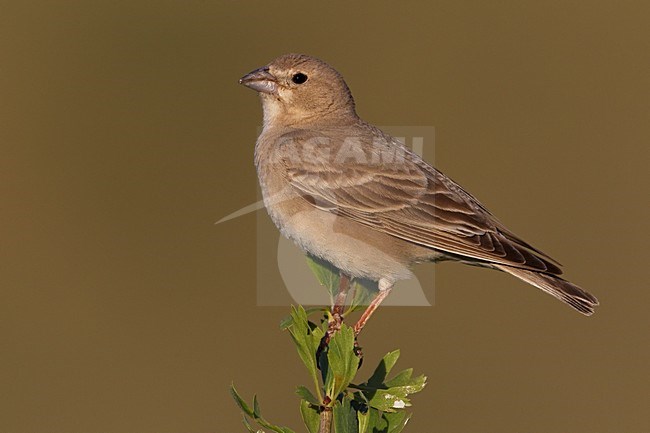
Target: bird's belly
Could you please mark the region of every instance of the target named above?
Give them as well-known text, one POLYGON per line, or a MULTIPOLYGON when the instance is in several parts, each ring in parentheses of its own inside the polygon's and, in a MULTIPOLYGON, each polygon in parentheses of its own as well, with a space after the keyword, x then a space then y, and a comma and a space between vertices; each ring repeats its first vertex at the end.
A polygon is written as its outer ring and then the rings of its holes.
POLYGON ((399 258, 388 248, 390 243, 388 238, 383 243, 381 238, 387 236, 377 232, 373 232, 357 223, 346 220, 334 214, 315 209, 309 211, 295 214, 290 218, 289 227, 284 233, 304 250, 328 261, 351 276, 367 278, 374 280, 385 278, 396 280, 409 278, 413 275, 408 268, 409 264, 399 258))
POLYGON ((414 245, 330 212, 313 207, 300 196, 283 198, 267 205, 267 209, 272 219, 283 235, 293 241, 304 251, 328 261, 350 276, 366 278, 377 281, 381 278, 386 278, 394 281, 413 277, 409 267, 413 262, 436 259, 436 252, 414 245))

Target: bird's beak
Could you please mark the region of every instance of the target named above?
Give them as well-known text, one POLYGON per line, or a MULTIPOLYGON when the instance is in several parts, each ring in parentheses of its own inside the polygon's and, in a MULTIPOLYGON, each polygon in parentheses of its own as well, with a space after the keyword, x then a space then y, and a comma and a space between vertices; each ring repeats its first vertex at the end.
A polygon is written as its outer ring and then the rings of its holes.
POLYGON ((240 77, 239 83, 256 91, 264 93, 273 94, 277 92, 277 81, 275 76, 270 73, 268 67, 262 67, 247 74, 241 78, 240 77))

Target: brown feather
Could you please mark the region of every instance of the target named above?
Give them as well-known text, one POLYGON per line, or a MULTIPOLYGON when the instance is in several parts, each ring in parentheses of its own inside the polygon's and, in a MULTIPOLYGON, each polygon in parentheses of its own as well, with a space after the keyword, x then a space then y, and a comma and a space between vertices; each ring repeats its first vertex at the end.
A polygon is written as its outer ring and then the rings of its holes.
MULTIPOLYGON (((397 164, 360 164, 355 161, 335 163, 331 161, 329 166, 302 160, 297 162, 293 154, 281 158, 285 170, 284 175, 289 183, 304 195, 315 197, 320 209, 325 209, 380 231, 422 246, 458 256, 560 275, 562 271, 548 256, 516 237, 488 212, 480 202, 443 174, 427 164, 395 140, 384 144, 388 146, 399 146, 406 157, 397 164)), ((362 123, 356 126, 355 138, 370 146, 377 146, 377 129, 362 123)), ((338 131, 325 129, 317 132, 331 144, 330 150, 336 155, 343 140, 338 131)), ((313 139, 314 132, 306 132, 302 135, 292 132, 292 152, 306 142, 313 139)))
POLYGON ((564 302, 581 313, 589 316, 594 313, 594 307, 599 305, 598 301, 595 297, 576 285, 556 276, 543 273, 530 271, 513 267, 500 265, 494 265, 495 268, 508 273, 534 286, 564 302))

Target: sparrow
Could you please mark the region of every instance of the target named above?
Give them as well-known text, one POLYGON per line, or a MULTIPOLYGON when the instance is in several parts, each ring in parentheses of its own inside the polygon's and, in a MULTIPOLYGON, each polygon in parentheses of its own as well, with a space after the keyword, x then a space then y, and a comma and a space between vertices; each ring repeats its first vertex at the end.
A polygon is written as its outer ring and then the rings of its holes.
POLYGON ((259 93, 263 110, 263 128, 256 142, 254 159, 265 207, 280 232, 309 254, 328 262, 340 270, 344 282, 359 277, 377 282, 379 291, 355 327, 357 334, 397 281, 413 277, 410 267, 416 263, 449 260, 503 271, 557 298, 585 315, 592 315, 599 301, 586 291, 560 277, 562 273, 559 263, 506 228, 476 198, 394 138, 361 119, 356 113, 354 99, 343 77, 324 61, 302 54, 286 54, 243 76, 239 83, 259 93))

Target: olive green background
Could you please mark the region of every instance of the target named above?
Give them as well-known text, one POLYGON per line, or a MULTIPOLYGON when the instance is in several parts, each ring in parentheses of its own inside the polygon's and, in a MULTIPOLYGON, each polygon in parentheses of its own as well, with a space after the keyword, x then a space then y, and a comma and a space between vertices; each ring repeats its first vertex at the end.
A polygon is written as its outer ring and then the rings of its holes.
POLYGON ((0 433, 177 433, 241 432, 240 417, 226 390, 233 380, 246 397, 258 394, 266 416, 301 432, 294 387, 308 382, 288 337, 276 327, 288 308, 256 306, 256 214, 215 226, 215 220, 257 199, 252 152, 262 113, 254 93, 236 84, 240 76, 285 52, 305 52, 325 59, 344 74, 356 98, 359 114, 379 125, 435 125, 437 166, 472 192, 517 233, 565 263, 568 277, 597 294, 603 304, 594 317, 585 318, 544 294, 504 274, 450 263, 437 266, 434 308, 383 308, 361 337, 367 359, 363 375, 386 350, 402 348, 401 365, 429 375, 429 386, 416 398, 409 432, 650 432, 648 314, 648 183, 650 30, 648 2, 377 2, 364 4, 254 1, 114 1, 0 2, 0 433))

